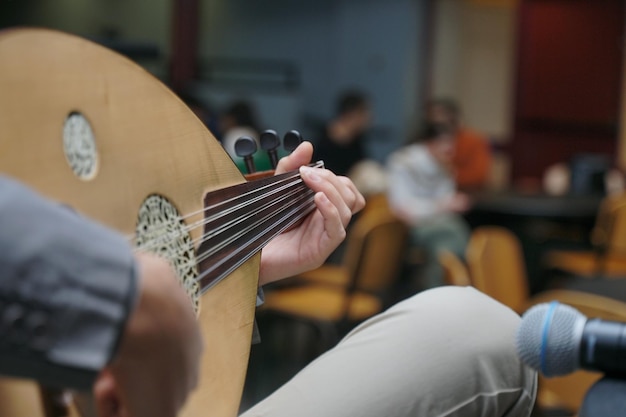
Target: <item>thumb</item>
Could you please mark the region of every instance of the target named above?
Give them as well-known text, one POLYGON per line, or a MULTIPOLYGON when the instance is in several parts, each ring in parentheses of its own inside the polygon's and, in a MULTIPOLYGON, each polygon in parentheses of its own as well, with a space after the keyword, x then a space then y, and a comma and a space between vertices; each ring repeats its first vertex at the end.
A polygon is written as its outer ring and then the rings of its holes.
POLYGON ((300 166, 308 164, 311 160, 313 153, 313 145, 309 142, 305 141, 300 144, 291 154, 285 157, 281 158, 277 166, 276 170, 276 174, 284 173, 285 172, 298 169, 300 166))

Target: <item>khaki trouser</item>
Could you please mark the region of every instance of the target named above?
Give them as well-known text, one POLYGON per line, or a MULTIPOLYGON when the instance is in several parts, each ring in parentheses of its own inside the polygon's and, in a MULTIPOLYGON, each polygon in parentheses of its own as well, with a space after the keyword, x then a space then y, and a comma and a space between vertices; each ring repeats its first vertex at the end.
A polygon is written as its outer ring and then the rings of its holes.
POLYGON ((461 287, 441 287, 420 293, 359 325, 334 348, 318 358, 273 394, 246 412, 243 416, 302 417, 375 417, 416 416, 422 417, 451 416, 519 417, 530 415, 536 392, 536 374, 519 362, 514 345, 514 336, 520 320, 516 313, 474 289, 461 287))

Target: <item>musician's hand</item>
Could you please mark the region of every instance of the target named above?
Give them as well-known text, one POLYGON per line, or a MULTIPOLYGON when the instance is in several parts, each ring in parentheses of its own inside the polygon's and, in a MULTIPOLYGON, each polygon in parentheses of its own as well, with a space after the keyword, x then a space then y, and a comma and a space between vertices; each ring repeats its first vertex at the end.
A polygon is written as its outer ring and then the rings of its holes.
POLYGON ((167 262, 153 255, 138 253, 136 260, 139 273, 139 298, 125 328, 117 354, 109 366, 101 372, 93 388, 97 411, 100 417, 175 417, 189 394, 197 385, 199 359, 202 348, 201 337, 189 299, 178 283, 174 272, 167 262))
POLYGON ((468 211, 471 205, 470 197, 464 193, 457 192, 452 195, 448 197, 443 199, 439 204, 440 209, 444 212, 461 213, 468 211))
POLYGON ((276 170, 276 174, 300 168, 302 177, 307 185, 316 192, 315 198, 316 210, 297 227, 277 237, 263 249, 259 282, 263 284, 293 275, 320 266, 345 237, 345 229, 353 214, 364 208, 365 200, 348 178, 337 176, 325 169, 302 167, 310 162, 313 152, 312 144, 304 142, 290 155, 281 159, 276 170))

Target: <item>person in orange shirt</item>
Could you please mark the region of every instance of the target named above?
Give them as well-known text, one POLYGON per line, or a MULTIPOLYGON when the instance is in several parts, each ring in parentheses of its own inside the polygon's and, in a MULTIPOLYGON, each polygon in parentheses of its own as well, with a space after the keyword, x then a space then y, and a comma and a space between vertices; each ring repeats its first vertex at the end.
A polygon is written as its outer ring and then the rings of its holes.
POLYGON ((458 105, 451 99, 434 99, 427 103, 426 114, 427 121, 434 124, 447 125, 453 130, 455 138, 455 149, 452 161, 455 179, 458 188, 462 190, 477 190, 485 187, 488 181, 491 167, 491 150, 486 136, 462 125, 460 118, 461 113, 458 105))

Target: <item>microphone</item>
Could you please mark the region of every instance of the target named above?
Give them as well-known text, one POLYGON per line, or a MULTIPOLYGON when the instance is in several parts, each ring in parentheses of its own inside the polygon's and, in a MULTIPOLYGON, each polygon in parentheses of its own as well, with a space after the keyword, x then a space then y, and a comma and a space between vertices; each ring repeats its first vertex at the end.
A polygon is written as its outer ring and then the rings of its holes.
POLYGON ((626 324, 598 319, 589 319, 574 308, 554 301, 554 302, 536 305, 524 313, 516 337, 516 345, 519 357, 529 366, 539 371, 547 377, 565 375, 581 369, 603 372, 612 375, 626 375, 626 324))

